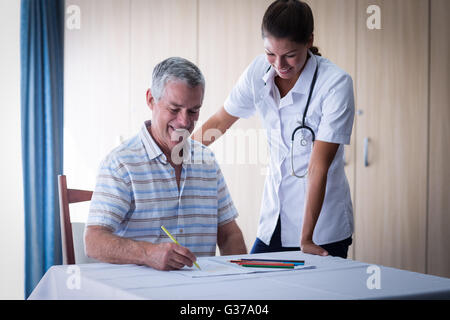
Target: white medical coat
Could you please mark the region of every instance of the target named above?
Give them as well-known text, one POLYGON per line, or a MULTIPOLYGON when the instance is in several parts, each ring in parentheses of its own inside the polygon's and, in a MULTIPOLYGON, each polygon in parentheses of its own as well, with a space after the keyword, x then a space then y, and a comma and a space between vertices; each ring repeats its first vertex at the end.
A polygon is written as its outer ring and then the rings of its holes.
MULTIPOLYGON (((349 144, 352 130, 354 115, 354 100, 352 79, 347 73, 325 58, 313 55, 309 52, 310 57, 297 82, 287 95, 280 99, 274 81, 277 72, 272 68, 267 71, 270 66, 264 54, 256 57, 241 76, 224 103, 225 110, 231 115, 242 118, 247 118, 258 112, 266 129, 270 154, 269 173, 266 178, 261 208, 257 237, 268 246, 279 216, 281 220, 281 241, 283 247, 299 247, 306 198, 307 180, 291 176, 291 155, 290 151, 291 135, 301 120, 305 109, 310 87, 317 63, 319 63, 317 78, 306 117, 305 124, 313 129, 317 140, 340 144, 336 155, 328 171, 326 192, 322 209, 313 233, 313 241, 319 245, 340 241, 351 236, 354 229, 353 212, 350 191, 344 168, 344 144, 349 144)), ((297 174, 303 174, 308 166, 312 144, 308 142, 308 147, 301 147, 296 134, 296 142, 294 146, 294 167, 297 174)))

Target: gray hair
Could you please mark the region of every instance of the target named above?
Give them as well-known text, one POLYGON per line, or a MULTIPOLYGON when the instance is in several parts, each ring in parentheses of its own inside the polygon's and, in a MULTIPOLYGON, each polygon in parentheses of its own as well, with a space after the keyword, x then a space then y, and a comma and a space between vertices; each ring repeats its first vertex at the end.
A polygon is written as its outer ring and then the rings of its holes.
POLYGON ((199 68, 194 64, 186 59, 179 57, 171 57, 159 63, 153 68, 151 89, 152 95, 157 103, 164 93, 165 87, 168 81, 183 81, 193 88, 201 84, 204 92, 205 84, 205 79, 199 68))

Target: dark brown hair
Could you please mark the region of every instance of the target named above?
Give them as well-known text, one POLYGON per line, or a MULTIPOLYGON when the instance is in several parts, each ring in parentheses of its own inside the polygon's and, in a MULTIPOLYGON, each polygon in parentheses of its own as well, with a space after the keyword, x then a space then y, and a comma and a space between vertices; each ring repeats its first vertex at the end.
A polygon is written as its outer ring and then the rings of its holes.
MULTIPOLYGON (((312 11, 308 4, 302 1, 296 0, 276 0, 268 7, 264 15, 261 28, 262 36, 263 38, 270 35, 276 38, 286 38, 296 43, 307 44, 314 30, 314 20, 312 11)), ((310 49, 313 54, 321 56, 320 55, 318 48, 313 46, 310 49)))

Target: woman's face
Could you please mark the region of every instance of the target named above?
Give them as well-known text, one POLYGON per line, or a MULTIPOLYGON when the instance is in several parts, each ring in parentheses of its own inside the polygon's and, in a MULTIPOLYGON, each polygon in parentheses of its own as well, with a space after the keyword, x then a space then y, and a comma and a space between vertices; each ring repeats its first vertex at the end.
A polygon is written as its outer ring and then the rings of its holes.
POLYGON ((264 47, 268 62, 274 67, 278 76, 283 79, 288 80, 297 80, 307 60, 307 50, 312 46, 312 40, 307 44, 300 44, 284 38, 276 38, 269 35, 264 38, 264 47))

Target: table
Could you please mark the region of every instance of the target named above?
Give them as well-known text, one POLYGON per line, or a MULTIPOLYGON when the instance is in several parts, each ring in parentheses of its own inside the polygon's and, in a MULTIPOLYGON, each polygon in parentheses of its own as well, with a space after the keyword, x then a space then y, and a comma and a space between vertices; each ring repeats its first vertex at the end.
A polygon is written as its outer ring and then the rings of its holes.
POLYGON ((328 256, 322 257, 293 251, 233 256, 221 256, 198 259, 200 266, 208 261, 226 264, 228 260, 240 258, 259 258, 304 260, 309 269, 297 270, 273 270, 269 272, 263 272, 194 278, 175 272, 159 271, 145 266, 129 265, 119 265, 100 263, 51 266, 28 299, 122 299, 191 300, 319 300, 364 299, 450 299, 450 279, 382 266, 377 266, 357 261, 328 256))

